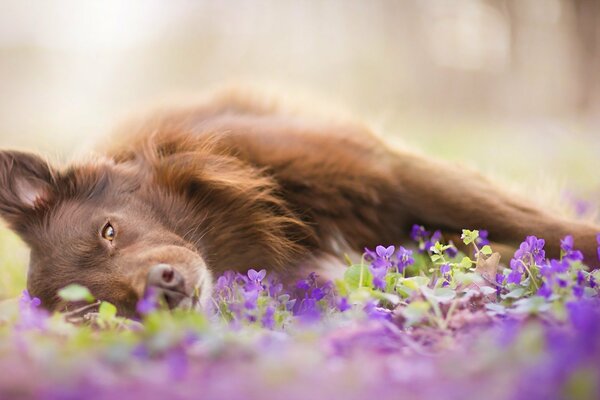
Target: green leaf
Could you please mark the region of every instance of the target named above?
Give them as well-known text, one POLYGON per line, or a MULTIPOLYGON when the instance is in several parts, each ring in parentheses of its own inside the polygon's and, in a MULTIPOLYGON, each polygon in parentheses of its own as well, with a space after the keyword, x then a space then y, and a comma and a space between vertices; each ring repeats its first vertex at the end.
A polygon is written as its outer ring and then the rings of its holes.
POLYGON ((485 303, 485 308, 495 314, 504 314, 506 313, 506 309, 503 305, 496 303, 487 303, 486 305, 485 303))
POLYGON ((460 267, 463 269, 467 269, 471 267, 474 262, 468 257, 463 257, 460 263, 460 267))
POLYGON ((438 254, 441 255, 444 250, 444 246, 438 241, 431 247, 430 252, 431 250, 434 254, 438 254))
POLYGON ((517 287, 508 293, 502 296, 505 300, 506 298, 513 299, 518 299, 522 297, 525 293, 525 289, 521 287, 517 287))
POLYGON ((453 274, 454 281, 459 284, 463 286, 467 286, 473 284, 473 283, 478 284, 482 284, 483 280, 479 274, 468 272, 455 271, 453 274))
POLYGON ((447 288, 439 287, 441 288, 431 289, 427 287, 421 287, 421 291, 425 297, 430 303, 434 304, 441 303, 445 303, 450 301, 455 298, 456 294, 454 290, 447 288))
POLYGON ((368 300, 372 298, 373 290, 369 288, 365 287, 361 287, 360 289, 355 290, 350 293, 349 299, 351 303, 363 303, 368 300))
POLYGON ((372 287, 372 276, 367 266, 359 264, 354 264, 346 269, 344 276, 344 280, 347 284, 350 289, 357 289, 360 287, 372 287), (361 272, 362 268, 362 282, 360 282, 361 272))
POLYGON ((429 282, 429 278, 422 276, 416 276, 408 278, 399 279, 396 285, 396 291, 404 297, 408 297, 414 292, 418 290, 422 286, 426 286, 429 282))
POLYGON ((112 304, 108 302, 104 301, 100 303, 99 310, 98 312, 100 317, 100 318, 106 321, 110 321, 111 320, 115 317, 117 312, 117 308, 112 304))
POLYGON ((426 286, 429 282, 429 278, 422 276, 416 276, 414 277, 406 278, 401 280, 399 283, 411 289, 415 290, 423 286, 426 286))
POLYGON ((78 284, 71 284, 59 290, 58 293, 59 297, 64 300, 69 302, 86 301, 90 303, 94 301, 94 298, 90 291, 85 287, 78 284))
POLYGON ((479 236, 479 232, 480 231, 476 230, 471 231, 463 228, 461 238, 463 241, 465 245, 467 245, 473 243, 479 236))
POLYGON ((430 304, 424 301, 414 301, 402 310, 402 314, 406 319, 406 325, 411 326, 421 321, 427 314, 430 308, 430 304))
POLYGON ((480 291, 485 295, 490 295, 496 293, 496 289, 492 287, 486 286, 482 286, 481 288, 480 286, 480 291))
POLYGON ((431 261, 435 263, 442 259, 442 256, 437 254, 432 254, 431 257, 431 261))
POLYGON ((546 301, 546 299, 540 296, 532 296, 534 297, 525 298, 517 300, 514 304, 515 308, 510 310, 515 313, 535 314, 547 311, 551 308, 551 304, 546 301))
POLYGON ((490 246, 488 245, 486 245, 479 251, 485 255, 490 255, 492 254, 492 250, 490 246))
POLYGON ((385 293, 378 290, 372 290, 371 292, 371 296, 376 299, 386 301, 394 305, 398 305, 400 302, 400 297, 394 294, 389 293, 385 293))

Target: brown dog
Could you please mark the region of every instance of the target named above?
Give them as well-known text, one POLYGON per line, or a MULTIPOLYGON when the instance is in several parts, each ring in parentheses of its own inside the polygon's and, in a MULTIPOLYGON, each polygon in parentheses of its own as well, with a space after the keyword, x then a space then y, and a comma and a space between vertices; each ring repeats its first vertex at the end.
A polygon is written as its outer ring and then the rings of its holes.
POLYGON ((251 266, 287 270, 290 276, 305 266, 312 267, 322 256, 402 241, 415 222, 453 234, 464 228, 487 229, 493 241, 514 245, 530 234, 546 238, 548 256, 559 256, 559 239, 570 233, 590 264, 598 265, 596 237, 600 227, 563 219, 506 194, 477 174, 411 154, 389 149, 360 124, 324 122, 289 113, 229 91, 195 107, 156 113, 139 123, 131 123, 119 134, 102 159, 58 171, 37 155, 13 151, 0 152, 0 214, 31 248, 28 288, 32 295, 40 297, 47 308, 57 307, 57 290, 73 282, 87 286, 97 298, 115 303, 123 315, 134 315, 136 303, 149 285, 161 291, 171 307, 190 306, 193 293, 199 287, 203 302, 210 296, 211 276, 227 269, 244 270, 251 266))

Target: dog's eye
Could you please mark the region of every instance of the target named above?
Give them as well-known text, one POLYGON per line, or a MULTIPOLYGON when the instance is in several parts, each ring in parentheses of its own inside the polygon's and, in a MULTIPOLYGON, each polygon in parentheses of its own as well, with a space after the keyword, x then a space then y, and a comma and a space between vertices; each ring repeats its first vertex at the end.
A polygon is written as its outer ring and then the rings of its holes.
POLYGON ((102 237, 110 242, 114 240, 116 233, 114 227, 109 223, 108 223, 103 227, 102 232, 102 237))

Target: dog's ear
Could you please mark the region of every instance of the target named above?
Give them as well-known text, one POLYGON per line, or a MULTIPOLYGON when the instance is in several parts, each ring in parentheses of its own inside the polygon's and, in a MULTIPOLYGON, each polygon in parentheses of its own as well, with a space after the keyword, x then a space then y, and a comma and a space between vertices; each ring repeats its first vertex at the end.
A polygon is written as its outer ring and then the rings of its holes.
POLYGON ((46 208, 50 202, 53 190, 56 183, 55 172, 47 161, 34 154, 16 151, 0 151, 0 217, 9 223, 10 227, 19 233, 25 233, 30 221, 40 215, 40 211, 46 208))

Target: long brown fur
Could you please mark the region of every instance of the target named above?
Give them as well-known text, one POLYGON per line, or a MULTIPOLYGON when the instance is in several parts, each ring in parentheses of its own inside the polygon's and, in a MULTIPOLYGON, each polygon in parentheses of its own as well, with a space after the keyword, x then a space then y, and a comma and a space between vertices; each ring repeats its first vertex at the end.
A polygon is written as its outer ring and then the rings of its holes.
POLYGON ((265 102, 232 90, 190 107, 168 108, 123 125, 103 151, 103 161, 73 166, 65 171, 56 170, 35 156, 12 152, 1 152, 0 213, 32 248, 29 288, 49 305, 57 304, 55 290, 66 283, 79 282, 92 286, 93 291, 131 309, 143 291, 143 280, 150 262, 158 262, 177 250, 193 252, 188 260, 201 260, 214 275, 229 269, 243 270, 253 266, 281 270, 292 276, 324 255, 404 241, 414 223, 456 234, 463 228, 487 229, 491 240, 514 246, 530 234, 545 238, 549 257, 559 256, 559 239, 571 233, 589 264, 598 266, 596 237, 600 226, 565 219, 504 191, 476 173, 407 152, 390 149, 361 124, 344 121, 332 122, 285 111, 277 102, 265 102), (74 224, 84 229, 78 209, 116 214, 112 207, 123 202, 117 214, 125 226, 139 227, 133 239, 108 258, 91 238, 81 243, 78 254, 69 241, 59 242, 61 237, 73 238, 72 234, 53 224, 74 224), (38 187, 34 205, 24 205, 18 176, 24 176, 27 185, 38 187), (169 242, 162 255, 158 250, 149 262, 143 251, 169 242), (90 265, 73 273, 72 265, 82 262, 81 252, 90 254, 83 262, 90 265), (40 266, 43 262, 60 265, 64 269, 40 266), (38 260, 40 253, 53 255, 54 259, 38 260))

